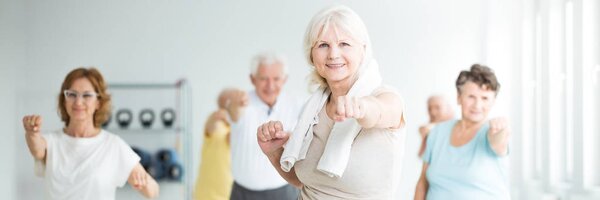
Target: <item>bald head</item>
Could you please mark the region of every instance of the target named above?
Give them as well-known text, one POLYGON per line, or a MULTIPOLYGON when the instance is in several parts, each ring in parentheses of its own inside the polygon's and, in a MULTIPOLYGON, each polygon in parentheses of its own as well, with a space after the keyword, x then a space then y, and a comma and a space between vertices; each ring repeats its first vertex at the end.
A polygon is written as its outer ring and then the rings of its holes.
POLYGON ((429 97, 427 102, 428 106, 428 111, 431 123, 437 123, 449 120, 453 118, 454 118, 454 112, 448 100, 442 95, 434 95, 430 97, 429 97))

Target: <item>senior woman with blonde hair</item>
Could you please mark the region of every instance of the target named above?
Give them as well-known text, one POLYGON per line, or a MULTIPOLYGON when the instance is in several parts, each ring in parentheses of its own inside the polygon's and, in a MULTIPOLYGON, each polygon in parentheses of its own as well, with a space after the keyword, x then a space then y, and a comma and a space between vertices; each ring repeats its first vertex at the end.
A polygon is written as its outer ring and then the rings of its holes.
POLYGON ((404 132, 403 101, 398 93, 390 87, 383 85, 377 64, 372 57, 370 40, 365 25, 357 14, 346 6, 334 6, 323 10, 314 16, 307 28, 304 44, 306 56, 313 69, 312 81, 318 88, 306 103, 295 129, 292 133, 284 132, 282 123, 278 121, 268 122, 258 127, 257 134, 258 142, 262 150, 283 178, 301 190, 300 199, 393 199, 400 179, 401 160, 403 155, 404 132))
POLYGON ((115 199, 116 187, 121 187, 127 182, 144 196, 150 198, 158 197, 159 187, 156 181, 147 173, 139 162, 140 158, 135 153, 120 137, 101 129, 101 124, 107 120, 110 113, 111 99, 103 78, 99 71, 94 68, 77 68, 69 73, 62 84, 58 98, 58 110, 65 127, 59 131, 54 131, 43 134, 41 133, 42 117, 38 115, 28 115, 23 118, 23 123, 27 144, 35 162, 37 175, 45 177, 46 195, 48 199, 115 199))

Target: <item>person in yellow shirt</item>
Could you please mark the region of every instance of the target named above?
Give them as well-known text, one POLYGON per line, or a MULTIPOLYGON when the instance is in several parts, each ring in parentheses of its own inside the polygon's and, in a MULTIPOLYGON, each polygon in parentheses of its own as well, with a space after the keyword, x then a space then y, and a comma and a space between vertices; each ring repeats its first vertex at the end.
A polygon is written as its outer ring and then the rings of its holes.
POLYGON ((204 138, 200 166, 197 180, 193 195, 195 200, 227 200, 230 198, 230 194, 233 181, 231 170, 230 145, 229 143, 230 127, 227 118, 227 112, 223 109, 219 109, 211 114, 207 120, 205 125, 204 138))

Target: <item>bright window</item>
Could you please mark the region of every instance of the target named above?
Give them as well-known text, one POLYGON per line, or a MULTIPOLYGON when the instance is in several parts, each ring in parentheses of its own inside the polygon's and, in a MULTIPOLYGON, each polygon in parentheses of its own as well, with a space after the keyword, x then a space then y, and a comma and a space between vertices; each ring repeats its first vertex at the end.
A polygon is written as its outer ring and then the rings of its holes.
POLYGON ((571 181, 573 177, 573 164, 574 160, 573 157, 574 153, 573 144, 574 140, 573 125, 573 77, 573 11, 573 5, 572 1, 567 1, 565 5, 565 66, 564 70, 565 80, 564 84, 565 86, 564 100, 565 112, 565 127, 564 136, 565 154, 564 161, 565 176, 563 177, 564 181, 571 181))
POLYGON ((582 0, 582 6, 583 10, 582 15, 582 45, 583 96, 584 112, 583 110, 584 128, 583 134, 584 144, 584 183, 586 187, 600 187, 600 152, 600 85, 599 81, 600 77, 600 34, 599 28, 600 19, 600 3, 596 0, 582 0))
POLYGON ((537 13, 536 17, 535 34, 535 71, 534 69, 536 83, 535 81, 534 104, 535 109, 534 116, 535 124, 534 129, 535 135, 533 140, 534 144, 535 151, 534 178, 539 179, 542 177, 543 155, 542 156, 543 148, 543 139, 541 127, 542 127, 542 104, 541 100, 542 92, 541 76, 542 62, 542 21, 540 13, 537 13))

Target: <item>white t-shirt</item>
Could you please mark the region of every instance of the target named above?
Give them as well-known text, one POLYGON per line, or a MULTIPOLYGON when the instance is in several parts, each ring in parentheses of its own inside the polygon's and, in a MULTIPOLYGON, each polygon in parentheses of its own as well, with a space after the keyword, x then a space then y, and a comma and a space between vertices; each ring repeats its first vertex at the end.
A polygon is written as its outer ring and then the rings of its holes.
POLYGON ((281 121, 286 131, 292 131, 296 124, 302 105, 302 101, 298 99, 294 99, 290 98, 283 93, 279 95, 275 104, 269 114, 269 107, 257 95, 254 90, 249 93, 249 105, 247 106, 237 123, 231 123, 231 134, 230 138, 231 144, 231 158, 232 174, 235 182, 248 189, 255 190, 265 190, 274 189, 288 184, 278 173, 261 150, 258 144, 257 137, 257 128, 264 123, 270 121, 281 121))
POLYGON ((115 199, 116 188, 124 186, 133 168, 140 160, 139 156, 118 136, 103 130, 98 135, 90 138, 74 138, 60 131, 53 132, 41 135, 46 139, 47 145, 46 163, 45 165, 40 161, 36 161, 36 174, 45 178, 46 196, 49 199, 66 199, 79 200, 84 199, 88 200, 93 199, 115 199))

